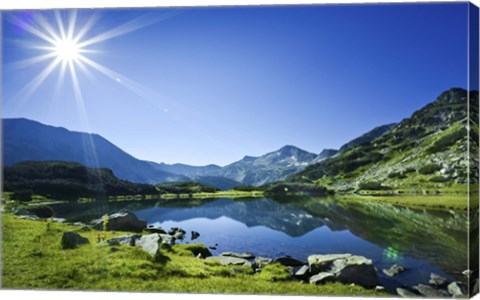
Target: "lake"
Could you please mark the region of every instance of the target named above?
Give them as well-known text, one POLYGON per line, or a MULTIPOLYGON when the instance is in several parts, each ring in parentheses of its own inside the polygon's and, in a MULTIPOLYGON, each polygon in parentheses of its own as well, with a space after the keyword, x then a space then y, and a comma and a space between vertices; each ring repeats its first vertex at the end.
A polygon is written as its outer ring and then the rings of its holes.
POLYGON ((226 251, 249 251, 255 255, 274 258, 286 255, 305 261, 310 254, 348 253, 364 256, 373 260, 382 285, 391 291, 400 286, 428 283, 430 273, 434 272, 453 280, 466 281, 461 272, 467 269, 467 212, 458 210, 417 209, 376 202, 360 202, 340 201, 333 198, 297 198, 281 202, 266 198, 253 200, 236 200, 224 198, 204 200, 188 199, 133 202, 120 202, 52 205, 55 215, 74 221, 86 221, 123 209, 130 209, 141 219, 167 230, 173 227, 180 227, 187 231, 186 239, 180 243, 191 243, 189 231, 197 231, 201 236, 194 241, 217 248, 211 251, 213 255, 226 251), (381 269, 387 269, 396 262, 410 269, 393 278, 384 275, 381 269))

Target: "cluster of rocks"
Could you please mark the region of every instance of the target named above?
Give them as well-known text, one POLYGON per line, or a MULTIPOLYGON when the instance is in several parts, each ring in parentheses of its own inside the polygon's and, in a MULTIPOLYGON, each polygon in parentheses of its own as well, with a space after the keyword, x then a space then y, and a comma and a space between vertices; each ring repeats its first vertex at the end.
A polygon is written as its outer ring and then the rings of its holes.
MULTIPOLYGON (((467 286, 462 283, 453 281, 452 282, 441 276, 435 273, 430 274, 429 284, 419 284, 411 287, 399 288, 396 289, 397 294, 403 297, 409 298, 416 297, 442 298, 451 297, 465 297, 468 295, 467 286)), ((395 263, 390 269, 384 269, 383 273, 390 277, 394 277, 408 269, 395 263)))
POLYGON ((261 257, 256 257, 250 252, 224 252, 217 256, 206 257, 207 260, 215 260, 219 262, 223 265, 240 265, 252 267, 255 272, 261 272, 262 269, 269 264, 276 262, 288 267, 291 272, 292 278, 313 284, 322 284, 331 281, 335 281, 347 284, 357 284, 367 288, 374 288, 383 289, 380 284, 374 267, 372 261, 362 256, 358 256, 350 254, 333 254, 323 255, 317 254, 308 256, 308 262, 304 262, 288 256, 280 257, 276 259, 261 257))

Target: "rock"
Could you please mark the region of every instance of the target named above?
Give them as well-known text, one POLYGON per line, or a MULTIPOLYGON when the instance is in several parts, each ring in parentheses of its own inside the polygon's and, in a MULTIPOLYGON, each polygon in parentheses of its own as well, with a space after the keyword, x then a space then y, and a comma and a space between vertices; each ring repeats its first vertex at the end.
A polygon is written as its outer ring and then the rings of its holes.
POLYGON ((79 234, 74 232, 64 232, 61 240, 61 244, 63 249, 73 249, 82 244, 88 244, 89 242, 88 238, 83 237, 79 234))
POLYGON ((16 210, 15 210, 14 214, 18 216, 28 216, 35 215, 35 214, 27 210, 23 209, 18 209, 16 210))
POLYGON ((277 262, 285 266, 295 267, 299 267, 305 265, 306 263, 293 258, 289 256, 286 256, 275 259, 277 260, 274 261, 277 262))
POLYGON ((335 277, 333 274, 326 272, 322 272, 310 277, 309 282, 311 284, 322 284, 328 281, 332 281, 336 278, 335 277))
POLYGON ((206 258, 207 261, 211 260, 212 261, 217 261, 222 265, 244 265, 248 260, 241 258, 234 257, 230 256, 223 256, 219 255, 221 256, 211 256, 206 258))
POLYGON ((86 226, 87 226, 87 225, 81 222, 74 222, 73 225, 76 226, 83 226, 81 227, 86 226))
POLYGON ((41 218, 37 216, 37 215, 30 211, 23 209, 19 209, 14 212, 14 214, 19 217, 18 218, 22 219, 31 220, 38 220, 41 218))
POLYGON ((368 288, 372 288, 380 284, 374 267, 372 262, 373 261, 362 256, 355 256, 353 255, 343 259, 338 259, 334 261, 331 268, 329 272, 334 274, 337 280, 341 282, 346 284, 353 283, 358 284, 364 287, 368 288))
POLYGON ((208 248, 212 250, 216 250, 217 249, 216 246, 209 246, 208 248))
POLYGON ((448 284, 449 283, 447 279, 437 274, 433 273, 431 273, 430 276, 429 284, 439 287, 446 287, 448 284))
POLYGON ((406 268, 400 265, 396 264, 393 264, 388 270, 384 269, 382 270, 384 274, 390 277, 393 277, 406 270, 406 268))
POLYGON ((224 256, 228 256, 240 258, 247 259, 252 259, 256 257, 251 253, 249 252, 223 252, 219 255, 224 256))
POLYGON ((334 261, 338 259, 343 259, 353 256, 350 254, 331 254, 325 255, 313 254, 315 255, 310 255, 308 258, 308 264, 310 268, 310 272, 313 274, 317 274, 318 273, 329 269, 334 261))
POLYGON ((172 227, 168 232, 168 234, 173 236, 176 234, 174 233, 181 232, 184 236, 186 233, 186 231, 180 228, 176 227, 172 227))
POLYGON ((136 240, 140 239, 142 236, 138 234, 134 234, 136 235, 126 235, 110 239, 99 244, 104 245, 108 245, 113 246, 124 245, 135 246, 136 242, 136 240))
POLYGON ((158 254, 161 249, 165 249, 170 250, 175 243, 175 239, 171 236, 167 234, 163 234, 153 233, 154 234, 143 235, 136 239, 134 245, 140 247, 147 252, 154 256, 158 254))
POLYGON ((417 284, 419 285, 412 287, 422 295, 426 297, 433 298, 443 298, 451 296, 446 291, 437 289, 434 287, 427 285, 421 284, 417 284))
POLYGON ((20 219, 31 220, 36 221, 41 219, 38 216, 34 215, 19 215, 21 216, 16 217, 20 219))
POLYGON ((309 269, 308 265, 304 265, 298 269, 294 274, 294 276, 300 279, 306 279, 311 276, 310 271, 310 267, 309 269))
POLYGON ((375 289, 374 287, 375 291, 385 291, 385 288, 384 287, 379 285, 380 286, 376 286, 375 289))
POLYGON ((248 267, 252 269, 254 268, 254 266, 252 262, 248 261, 244 263, 243 266, 248 267))
POLYGON ((264 268, 265 266, 272 263, 274 261, 270 258, 260 257, 256 257, 253 264, 254 264, 254 267, 260 269, 264 268))
POLYGON ((449 293, 454 297, 466 297, 467 290, 465 286, 461 285, 456 282, 453 282, 449 284, 447 288, 449 293))
MULTIPOLYGON (((136 215, 130 212, 119 212, 108 216, 107 230, 130 231, 139 232, 143 230, 146 226, 146 222, 138 219, 136 215)), ((92 222, 93 227, 98 230, 103 230, 103 218, 101 218, 93 221, 92 222)))
POLYGON ((403 288, 397 288, 396 291, 399 296, 406 298, 411 298, 418 297, 418 295, 411 291, 403 288))
POLYGON ((162 240, 161 245, 162 247, 167 249, 171 249, 175 243, 175 238, 168 234, 159 234, 162 240))
POLYGON ((176 232, 173 236, 175 239, 179 240, 183 240, 184 238, 184 233, 180 232, 176 232))
POLYGON ((199 233, 195 231, 191 231, 191 240, 193 240, 197 239, 200 235, 199 233))
POLYGON ((464 276, 469 277, 472 275, 473 271, 472 271, 468 269, 466 271, 465 269, 462 273, 464 276))
POLYGON ((62 218, 53 218, 53 220, 52 218, 53 222, 60 223, 65 223, 66 221, 66 219, 62 218))
POLYGON ((147 224, 146 231, 147 231, 151 233, 155 233, 166 234, 166 232, 163 228, 154 226, 153 224, 149 224, 148 226, 147 224))

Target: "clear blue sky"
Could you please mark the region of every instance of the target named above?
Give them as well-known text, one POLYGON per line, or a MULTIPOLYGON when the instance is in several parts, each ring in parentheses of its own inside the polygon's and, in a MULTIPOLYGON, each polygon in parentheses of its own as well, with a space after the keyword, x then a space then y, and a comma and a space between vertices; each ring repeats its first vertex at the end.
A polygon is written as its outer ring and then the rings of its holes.
MULTIPOLYGON (((336 5, 273 7, 158 9, 83 10, 78 12, 77 31, 96 13, 97 20, 81 41, 85 40, 134 20, 120 29, 119 35, 84 48, 97 51, 82 55, 121 75, 106 76, 88 65, 85 73, 75 65, 85 111, 83 118, 68 69, 62 83, 58 85, 60 68, 56 67, 41 85, 30 93, 21 92, 23 87, 46 68, 53 58, 18 69, 18 61, 50 52, 30 47, 47 43, 19 26, 19 21, 43 29, 38 25, 40 13, 58 31, 54 12, 3 12, 3 70, 2 117, 23 117, 74 130, 98 133, 129 153, 141 159, 171 163, 179 162, 197 165, 213 163, 224 165, 248 155, 260 155, 290 144, 317 153, 326 148, 336 148, 378 125, 399 121, 433 100, 442 92, 452 87, 467 87, 467 3, 450 4, 336 5)), ((63 11, 60 16, 67 22, 70 13, 63 11)))

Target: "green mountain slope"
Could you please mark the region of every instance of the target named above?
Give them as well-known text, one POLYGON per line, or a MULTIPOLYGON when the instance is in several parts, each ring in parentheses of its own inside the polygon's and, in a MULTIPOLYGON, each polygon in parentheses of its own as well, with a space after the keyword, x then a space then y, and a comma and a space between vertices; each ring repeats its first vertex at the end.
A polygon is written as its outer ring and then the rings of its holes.
MULTIPOLYGON (((345 192, 359 190, 393 191, 412 190, 461 190, 466 191, 466 184, 468 169, 468 133, 478 136, 478 92, 470 92, 470 99, 471 125, 467 127, 467 91, 463 89, 453 88, 441 94, 436 100, 417 111, 409 118, 403 120, 385 134, 369 142, 359 144, 340 152, 336 156, 313 165, 287 179, 287 181, 309 183, 345 192)), ((470 147, 474 153, 478 153, 478 137, 476 142, 470 142, 470 147)), ((478 166, 478 157, 469 159, 476 160, 478 166)))

